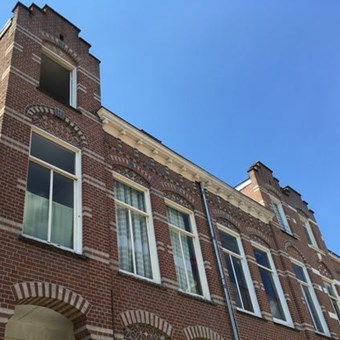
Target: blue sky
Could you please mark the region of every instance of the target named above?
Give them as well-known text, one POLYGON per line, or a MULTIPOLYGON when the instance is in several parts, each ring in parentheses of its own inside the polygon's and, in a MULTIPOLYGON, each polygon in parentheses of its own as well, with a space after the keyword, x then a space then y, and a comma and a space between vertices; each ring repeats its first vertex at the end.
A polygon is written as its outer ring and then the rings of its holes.
MULTIPOLYGON (((340 210, 340 186, 338 176, 340 159, 340 0, 286 0, 282 1, 264 0, 178 0, 165 1, 135 0, 97 0, 67 1, 49 0, 49 5, 81 29, 81 36, 92 45, 91 52, 101 60, 102 104, 136 126, 149 132, 171 148, 231 185, 236 185, 247 177, 246 170, 258 159, 271 168, 283 187, 288 185, 296 189, 316 213, 316 217, 329 249, 340 254, 340 222, 337 217, 340 210)), ((12 0, 0 0, 0 26, 4 24, 16 2, 12 0)), ((35 0, 36 5, 43 6, 45 1, 35 0)), ((30 5, 29 1, 23 0, 24 5, 30 5)))

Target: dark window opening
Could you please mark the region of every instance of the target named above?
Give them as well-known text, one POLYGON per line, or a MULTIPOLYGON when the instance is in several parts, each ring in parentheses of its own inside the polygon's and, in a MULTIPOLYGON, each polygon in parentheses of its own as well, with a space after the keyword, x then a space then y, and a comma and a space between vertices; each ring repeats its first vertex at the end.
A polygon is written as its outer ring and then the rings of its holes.
POLYGON ((62 66, 42 53, 41 60, 40 83, 40 89, 55 99, 67 105, 71 104, 70 103, 70 71, 66 69, 62 66))

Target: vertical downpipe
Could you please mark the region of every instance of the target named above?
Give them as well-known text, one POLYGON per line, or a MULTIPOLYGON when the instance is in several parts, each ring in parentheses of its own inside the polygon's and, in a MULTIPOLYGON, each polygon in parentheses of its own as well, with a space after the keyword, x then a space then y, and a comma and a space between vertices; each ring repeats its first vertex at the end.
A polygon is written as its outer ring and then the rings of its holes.
POLYGON ((227 313, 229 316, 232 329, 233 340, 239 340, 240 338, 234 311, 231 301, 230 294, 228 287, 226 283, 224 271, 217 241, 215 229, 214 229, 211 216, 209 209, 207 200, 204 186, 202 182, 199 183, 202 199, 204 204, 205 212, 207 217, 209 229, 210 231, 210 235, 212 239, 214 251, 218 266, 219 273, 223 289, 225 299, 227 307, 227 313))

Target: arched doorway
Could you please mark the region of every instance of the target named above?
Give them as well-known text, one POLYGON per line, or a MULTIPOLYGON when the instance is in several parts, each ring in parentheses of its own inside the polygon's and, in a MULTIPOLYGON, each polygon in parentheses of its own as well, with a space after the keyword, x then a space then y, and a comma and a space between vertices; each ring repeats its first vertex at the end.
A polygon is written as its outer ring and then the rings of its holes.
POLYGON ((73 323, 63 315, 51 309, 44 307, 33 305, 18 305, 15 309, 15 313, 8 322, 5 331, 5 340, 61 340, 59 339, 68 340, 75 340, 73 327, 73 323))

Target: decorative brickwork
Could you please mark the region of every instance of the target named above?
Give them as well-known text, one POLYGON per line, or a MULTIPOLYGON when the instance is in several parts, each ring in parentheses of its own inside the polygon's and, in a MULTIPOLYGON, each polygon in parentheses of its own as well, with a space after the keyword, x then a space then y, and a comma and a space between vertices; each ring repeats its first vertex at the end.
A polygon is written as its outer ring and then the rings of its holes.
POLYGON ((202 340, 206 339, 213 340, 224 340, 224 338, 209 328, 201 326, 190 326, 192 327, 188 327, 183 330, 186 336, 186 340, 202 340))

